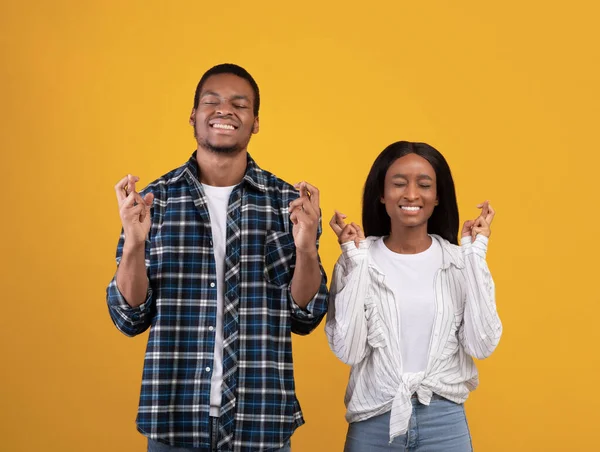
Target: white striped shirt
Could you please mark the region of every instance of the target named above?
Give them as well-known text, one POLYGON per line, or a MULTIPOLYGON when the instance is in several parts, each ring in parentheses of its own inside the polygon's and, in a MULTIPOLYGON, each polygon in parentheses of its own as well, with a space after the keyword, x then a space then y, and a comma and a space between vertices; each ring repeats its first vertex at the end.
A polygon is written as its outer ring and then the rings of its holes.
POLYGON ((457 403, 463 403, 478 384, 478 374, 472 357, 480 359, 488 357, 497 346, 502 332, 502 326, 496 310, 493 281, 485 259, 488 239, 480 234, 472 244, 470 237, 463 238, 461 247, 452 244, 438 236, 431 235, 442 247, 443 262, 434 280, 435 300, 435 316, 426 371, 416 373, 402 373, 398 307, 391 289, 385 282, 386 277, 370 257, 370 247, 379 237, 369 237, 356 248, 353 241, 342 244, 342 253, 335 266, 330 291, 329 307, 325 329, 331 349, 341 361, 352 366, 345 398, 347 422, 358 422, 391 411, 390 428, 390 443, 395 437, 406 433, 412 411, 410 397, 416 392, 420 402, 428 406, 434 393, 457 403))

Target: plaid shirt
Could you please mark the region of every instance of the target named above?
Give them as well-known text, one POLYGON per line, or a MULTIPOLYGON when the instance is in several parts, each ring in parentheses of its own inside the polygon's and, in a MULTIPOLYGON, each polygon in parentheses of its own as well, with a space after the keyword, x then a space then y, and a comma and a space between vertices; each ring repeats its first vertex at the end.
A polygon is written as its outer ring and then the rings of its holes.
MULTIPOLYGON (((260 451, 280 448, 298 426, 304 423, 294 386, 291 333, 307 334, 319 324, 327 309, 326 276, 321 266, 322 280, 318 293, 304 311, 292 301, 290 286, 295 264, 295 248, 287 204, 299 196, 293 187, 258 167, 249 155, 244 180, 233 189, 228 205, 224 295, 224 347, 223 378, 232 402, 229 410, 221 409, 219 451, 260 451)), ((200 183, 197 161, 194 153, 187 163, 151 183, 141 194, 153 192, 152 223, 145 249, 149 287, 146 301, 137 308, 131 308, 120 293, 114 277, 107 289, 107 300, 111 318, 119 330, 129 336, 140 334, 150 327, 137 420, 138 429, 149 438, 175 446, 209 448, 210 389, 214 355, 217 306, 216 272, 210 222, 205 194, 200 183)), ((122 233, 117 250, 117 265, 122 255, 124 237, 122 233)), ((228 400, 224 391, 223 404, 228 400)))

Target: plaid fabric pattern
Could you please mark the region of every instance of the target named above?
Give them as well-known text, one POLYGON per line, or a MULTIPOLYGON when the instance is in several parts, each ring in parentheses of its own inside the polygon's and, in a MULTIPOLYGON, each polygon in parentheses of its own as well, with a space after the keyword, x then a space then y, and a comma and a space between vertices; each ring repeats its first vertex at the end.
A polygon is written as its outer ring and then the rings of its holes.
MULTIPOLYGON (((245 179, 232 191, 228 207, 224 297, 223 392, 220 420, 219 451, 260 451, 282 447, 296 428, 304 423, 294 386, 291 340, 291 332, 307 334, 319 324, 327 309, 326 276, 321 267, 322 282, 318 293, 305 310, 299 309, 293 302, 289 288, 295 265, 295 249, 287 205, 299 195, 293 187, 258 167, 249 154, 245 179)), ((216 270, 212 245, 211 225, 205 196, 199 181, 198 166, 194 154, 186 164, 151 183, 142 193, 154 192, 151 229, 146 244, 146 262, 149 284, 146 302, 132 309, 121 296, 114 277, 107 289, 107 301, 111 318, 119 330, 130 337, 140 334, 150 327, 137 420, 138 429, 149 438, 175 446, 209 448, 210 387, 214 352, 217 297, 216 270)), ((122 232, 117 249, 117 265, 122 255, 124 237, 122 232)))

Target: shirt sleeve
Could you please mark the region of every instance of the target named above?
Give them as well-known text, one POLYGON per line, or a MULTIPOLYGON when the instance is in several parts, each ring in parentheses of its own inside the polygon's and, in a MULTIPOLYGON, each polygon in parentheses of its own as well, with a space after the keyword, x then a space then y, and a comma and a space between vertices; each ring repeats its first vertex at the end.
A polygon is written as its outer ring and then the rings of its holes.
MULTIPOLYGON (((150 326, 154 309, 153 292, 149 281, 145 302, 137 307, 134 308, 129 305, 117 287, 116 276, 116 271, 107 288, 107 303, 110 316, 117 329, 127 336, 132 337, 145 331, 150 326)), ((124 239, 124 235, 122 231, 117 250, 116 259, 118 267, 122 257, 124 239)), ((146 245, 146 269, 149 265, 148 252, 149 243, 147 240, 146 245)))
MULTIPOLYGON (((291 282, 288 286, 288 295, 290 302, 292 313, 293 316, 300 319, 311 319, 315 317, 314 313, 315 305, 318 301, 322 290, 319 290, 305 308, 300 307, 295 301, 292 294, 291 289, 291 282)), ((321 285, 319 289, 321 289, 323 278, 321 285)))
POLYGON ((466 296, 463 322, 459 330, 459 339, 462 346, 468 354, 478 359, 483 359, 491 355, 499 343, 502 332, 502 325, 496 309, 495 294, 495 286, 486 261, 488 238, 480 234, 473 242, 470 237, 464 237, 461 241, 461 248, 465 257, 466 285, 466 296))
POLYGON ((309 334, 319 325, 327 311, 327 306, 328 292, 326 282, 327 282, 325 274, 321 267, 321 283, 317 293, 305 308, 299 307, 293 299, 291 292, 291 284, 288 288, 288 298, 290 303, 292 320, 292 331, 297 334, 304 335, 309 334))
MULTIPOLYGON (((288 286, 287 291, 291 311, 292 323, 292 331, 297 334, 302 335, 310 334, 320 323, 327 312, 329 292, 327 286, 327 277, 321 263, 320 256, 317 254, 321 276, 321 282, 318 290, 313 298, 304 309, 298 306, 293 299, 291 289, 291 281, 288 286)), ((317 233, 317 250, 319 245, 319 239, 322 230, 321 225, 321 218, 319 218, 319 225, 317 233)))
POLYGON ((368 267, 366 242, 362 241, 357 249, 354 242, 348 242, 341 245, 342 254, 335 265, 330 290, 329 309, 325 329, 330 347, 336 356, 345 363, 351 365, 359 363, 367 354, 369 350, 369 341, 377 338, 370 338, 373 334, 379 335, 380 328, 374 328, 365 305, 368 287, 368 267))

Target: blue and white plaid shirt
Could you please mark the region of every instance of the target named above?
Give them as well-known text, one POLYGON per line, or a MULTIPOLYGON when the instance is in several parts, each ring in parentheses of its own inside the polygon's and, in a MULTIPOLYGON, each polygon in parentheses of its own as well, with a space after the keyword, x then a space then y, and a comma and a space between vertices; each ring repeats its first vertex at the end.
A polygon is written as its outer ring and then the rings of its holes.
MULTIPOLYGON (((258 167, 249 154, 247 168, 243 181, 234 188, 228 205, 224 297, 223 405, 221 409, 219 451, 260 451, 280 448, 304 420, 295 393, 290 333, 307 334, 319 324, 327 309, 326 275, 321 267, 322 279, 318 293, 304 311, 292 301, 290 286, 295 264, 295 249, 288 209, 289 202, 298 197, 298 192, 290 185, 258 167)), ((130 337, 140 334, 150 327, 137 420, 138 429, 149 438, 180 447, 209 447, 209 417, 211 376, 213 367, 217 302, 216 270, 207 202, 200 182, 197 162, 194 153, 187 163, 151 183, 141 194, 153 192, 152 224, 146 244, 146 262, 149 284, 146 302, 136 308, 131 308, 120 293, 114 277, 106 290, 110 316, 119 330, 130 337)), ((124 237, 122 233, 117 250, 117 265, 122 257, 124 237)))

